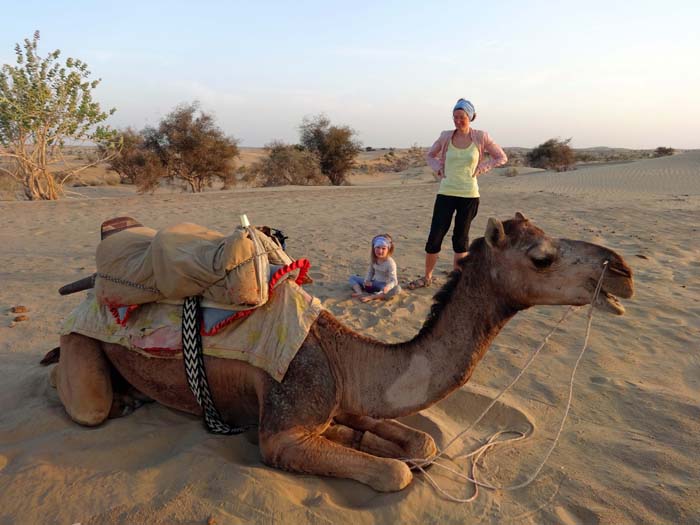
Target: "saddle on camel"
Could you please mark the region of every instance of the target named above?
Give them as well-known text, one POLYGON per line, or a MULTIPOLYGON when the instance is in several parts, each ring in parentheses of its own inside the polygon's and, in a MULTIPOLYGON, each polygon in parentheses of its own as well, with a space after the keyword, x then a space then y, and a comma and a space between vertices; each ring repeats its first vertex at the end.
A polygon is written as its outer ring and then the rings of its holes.
MULTIPOLYGON (((484 236, 471 243, 468 254, 435 297, 431 310, 420 332, 407 342, 388 344, 359 334, 344 326, 314 300, 306 300, 290 278, 273 290, 273 298, 241 322, 247 322, 268 309, 272 312, 259 317, 274 317, 273 306, 281 299, 297 306, 309 328, 283 374, 278 375, 242 358, 227 359, 206 350, 198 358, 208 380, 209 397, 224 423, 238 429, 256 429, 245 435, 259 443, 262 462, 287 471, 354 479, 383 492, 404 489, 414 477, 407 460, 424 461, 436 455, 436 445, 431 435, 395 420, 428 408, 465 384, 501 329, 520 311, 536 305, 589 305, 620 316, 624 311, 616 296, 627 298, 633 295, 632 271, 621 256, 611 250, 588 242, 550 237, 520 213, 505 222, 490 218, 484 236)), ((116 327, 111 334, 92 334, 67 326, 60 340, 60 361, 50 374, 68 416, 82 425, 94 426, 131 412, 144 397, 189 413, 207 416, 206 393, 201 393, 201 378, 194 388, 180 359, 160 359, 124 348, 141 342, 137 334, 124 334, 116 327)), ((288 338, 290 326, 283 315, 256 332, 266 345, 288 338)), ((191 315, 168 313, 183 322, 182 347, 188 347, 184 332, 191 315)), ((110 315, 105 305, 91 309, 110 315)), ((126 324, 149 323, 133 317, 126 324)))

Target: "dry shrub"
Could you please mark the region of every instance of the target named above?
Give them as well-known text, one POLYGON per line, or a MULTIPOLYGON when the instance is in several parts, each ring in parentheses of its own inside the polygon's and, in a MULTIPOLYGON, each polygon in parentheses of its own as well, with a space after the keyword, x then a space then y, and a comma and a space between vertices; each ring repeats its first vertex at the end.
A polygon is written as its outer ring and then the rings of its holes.
POLYGON ((673 155, 675 153, 675 149, 671 147, 657 147, 654 151, 654 157, 660 157, 673 155))
POLYGON ((251 183, 266 186, 295 185, 316 185, 323 184, 325 179, 321 169, 318 157, 312 152, 299 147, 300 146, 287 145, 279 141, 275 141, 265 146, 269 152, 267 157, 255 163, 247 168, 244 173, 244 180, 251 183))
POLYGON ((339 126, 331 125, 330 121, 325 115, 321 114, 314 117, 308 117, 304 118, 300 127, 300 144, 307 150, 315 155, 318 160, 321 171, 330 181, 334 185, 342 185, 347 183, 347 176, 350 170, 355 167, 355 159, 360 151, 361 145, 355 138, 356 132, 348 126, 339 126))
POLYGON ((573 168, 576 159, 573 150, 569 145, 571 138, 564 140, 560 140, 552 138, 541 144, 527 154, 528 165, 535 168, 552 169, 559 171, 566 171, 573 168))
POLYGON ((514 177, 518 175, 519 173, 517 168, 513 167, 509 167, 503 171, 502 175, 508 177, 514 177))

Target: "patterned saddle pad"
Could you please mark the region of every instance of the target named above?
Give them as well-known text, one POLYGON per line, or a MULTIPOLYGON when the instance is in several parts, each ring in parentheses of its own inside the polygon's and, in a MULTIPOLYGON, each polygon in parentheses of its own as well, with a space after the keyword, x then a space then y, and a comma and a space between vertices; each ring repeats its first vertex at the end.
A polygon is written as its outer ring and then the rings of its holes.
MULTIPOLYGON (((241 360, 263 369, 278 381, 282 380, 291 362, 323 308, 319 300, 311 296, 292 280, 287 280, 277 287, 268 302, 245 317, 228 323, 224 322, 232 312, 222 308, 205 308, 202 341, 204 355, 241 360), (222 327, 211 333, 216 326, 222 327)), ((61 334, 78 333, 106 342, 118 344, 147 356, 157 358, 182 358, 182 339, 181 334, 182 304, 148 303, 130 311, 124 323, 119 323, 108 306, 99 304, 93 293, 89 293, 85 300, 67 317, 61 330, 61 334)))

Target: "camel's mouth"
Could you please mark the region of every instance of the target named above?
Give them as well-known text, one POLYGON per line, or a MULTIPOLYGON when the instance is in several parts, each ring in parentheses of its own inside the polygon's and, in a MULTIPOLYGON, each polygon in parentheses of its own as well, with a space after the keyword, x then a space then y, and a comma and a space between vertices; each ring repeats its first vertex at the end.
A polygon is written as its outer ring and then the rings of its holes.
MULTIPOLYGON (((617 297, 629 298, 633 296, 634 292, 632 273, 631 269, 622 261, 618 261, 609 265, 607 269, 609 273, 605 278, 598 296, 593 306, 603 311, 617 315, 624 315, 625 309, 617 297)), ((597 286, 597 282, 590 280, 589 285, 589 289, 593 292, 597 286)))
POLYGON ((606 312, 618 315, 622 315, 625 313, 625 309, 616 296, 604 290, 601 290, 593 306, 606 312))

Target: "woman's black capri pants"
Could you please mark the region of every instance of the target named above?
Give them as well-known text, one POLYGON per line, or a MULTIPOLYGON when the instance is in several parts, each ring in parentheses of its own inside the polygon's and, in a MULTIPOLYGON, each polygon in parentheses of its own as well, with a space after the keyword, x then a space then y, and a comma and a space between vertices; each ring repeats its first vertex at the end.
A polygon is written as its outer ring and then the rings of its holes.
POLYGON ((430 231, 425 250, 428 254, 440 253, 443 239, 449 230, 453 216, 456 212, 452 241, 453 248, 455 253, 463 253, 467 251, 469 242, 469 231, 471 223, 477 214, 479 203, 479 198, 473 198, 450 196, 438 194, 435 201, 430 231))

